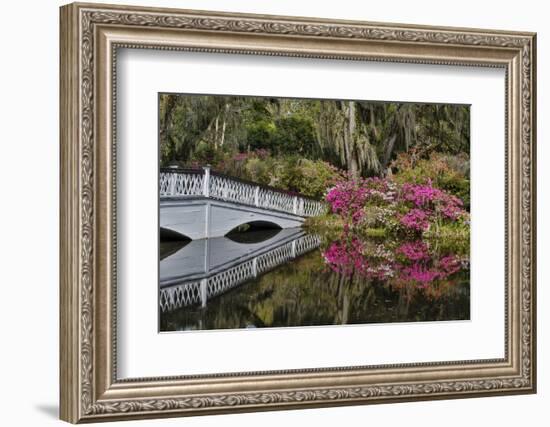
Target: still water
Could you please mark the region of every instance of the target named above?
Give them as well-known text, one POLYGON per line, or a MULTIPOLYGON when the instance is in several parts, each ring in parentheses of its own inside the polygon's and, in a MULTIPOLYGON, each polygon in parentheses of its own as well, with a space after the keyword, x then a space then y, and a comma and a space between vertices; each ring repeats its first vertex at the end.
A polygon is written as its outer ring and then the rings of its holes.
POLYGON ((381 240, 361 240, 344 236, 337 239, 309 234, 300 229, 250 231, 220 238, 191 241, 160 242, 160 276, 161 288, 160 331, 173 331, 327 325, 426 321, 465 320, 470 318, 469 264, 449 253, 441 254, 426 250, 427 245, 422 242, 394 243, 390 245, 381 240))

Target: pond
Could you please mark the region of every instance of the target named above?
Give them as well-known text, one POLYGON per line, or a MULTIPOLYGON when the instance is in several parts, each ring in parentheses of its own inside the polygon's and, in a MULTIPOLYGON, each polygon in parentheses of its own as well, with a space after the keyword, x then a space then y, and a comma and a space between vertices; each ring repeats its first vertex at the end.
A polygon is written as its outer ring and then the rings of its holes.
POLYGON ((172 331, 308 326, 429 321, 468 320, 470 316, 470 275, 468 263, 448 254, 435 255, 436 251, 426 251, 427 244, 423 242, 388 243, 385 239, 363 239, 312 234, 300 229, 246 231, 220 238, 173 242, 160 242, 160 331, 172 331))

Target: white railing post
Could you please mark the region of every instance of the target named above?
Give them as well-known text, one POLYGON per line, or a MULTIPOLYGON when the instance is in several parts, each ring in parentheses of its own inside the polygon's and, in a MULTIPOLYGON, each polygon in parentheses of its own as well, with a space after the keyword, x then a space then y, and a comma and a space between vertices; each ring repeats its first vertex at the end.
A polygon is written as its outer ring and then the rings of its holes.
POLYGON ((207 285, 208 279, 205 278, 201 280, 200 285, 201 301, 201 305, 203 308, 206 307, 207 299, 207 285))
POLYGON ((210 166, 205 166, 204 168, 203 166, 204 172, 203 191, 203 195, 208 198, 210 193, 210 166))
POLYGON ((177 174, 176 173, 172 173, 170 174, 169 175, 170 182, 169 189, 169 195, 171 196, 175 196, 175 191, 177 178, 177 174))
POLYGON ((259 195, 260 187, 258 186, 256 186, 255 190, 254 199, 254 203, 256 207, 259 207, 259 195))
POLYGON ((252 263, 252 269, 253 277, 257 277, 257 257, 254 257, 252 263))
POLYGON ((297 202, 298 202, 297 196, 294 196, 293 201, 293 212, 296 216, 297 212, 298 204, 297 202))
POLYGON ((291 252, 292 258, 296 258, 296 240, 293 240, 291 243, 291 252))

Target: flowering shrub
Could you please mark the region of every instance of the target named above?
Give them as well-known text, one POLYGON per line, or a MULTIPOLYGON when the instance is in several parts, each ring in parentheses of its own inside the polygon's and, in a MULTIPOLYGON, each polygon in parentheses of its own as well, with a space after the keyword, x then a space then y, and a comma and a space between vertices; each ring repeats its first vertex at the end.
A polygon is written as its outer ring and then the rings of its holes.
POLYGON ((397 248, 396 253, 404 256, 408 260, 413 261, 417 261, 424 260, 429 258, 428 248, 426 243, 420 240, 412 242, 406 242, 401 245, 397 248))
POLYGON ((430 252, 428 245, 423 240, 401 242, 379 243, 369 248, 368 244, 355 237, 349 238, 348 234, 344 233, 341 239, 331 243, 323 253, 324 259, 330 269, 347 277, 358 275, 368 279, 382 281, 395 288, 411 287, 415 289, 423 289, 441 284, 457 272, 461 271, 464 260, 453 254, 439 255, 434 251, 430 252))
POLYGON ((468 214, 463 208, 462 202, 459 198, 433 186, 430 181, 426 184, 399 184, 387 179, 371 178, 356 180, 349 180, 340 182, 329 191, 326 198, 333 212, 343 218, 347 227, 366 225, 370 227, 375 226, 387 227, 392 225, 392 218, 397 220, 403 230, 409 232, 417 234, 427 231, 433 222, 467 220, 468 214))
POLYGON ((469 158, 465 155, 451 155, 434 152, 427 158, 417 159, 418 154, 413 150, 398 154, 397 158, 391 163, 391 169, 395 172, 392 179, 401 184, 407 183, 424 184, 430 181, 438 188, 457 197, 463 202, 465 207, 468 208, 470 203, 470 180, 469 182, 470 165, 469 158))
POLYGON ((334 271, 347 276, 359 275, 371 280, 383 281, 394 288, 411 287, 415 289, 429 290, 435 295, 434 289, 453 284, 447 279, 462 270, 462 263, 469 258, 467 251, 460 256, 445 246, 438 244, 439 250, 432 249, 425 236, 434 234, 430 229, 442 229, 449 230, 449 225, 462 230, 468 227, 468 214, 459 198, 433 185, 431 181, 424 183, 397 183, 389 179, 369 178, 357 180, 348 180, 338 183, 327 193, 326 200, 334 213, 344 221, 343 234, 330 244, 323 254, 326 264, 334 271), (392 233, 376 244, 363 242, 355 236, 361 235, 362 227, 382 227, 392 233))
POLYGON ((451 254, 439 258, 434 256, 411 262, 406 264, 396 265, 396 268, 399 272, 397 285, 406 286, 413 284, 419 287, 424 288, 432 284, 436 281, 444 280, 461 270, 461 260, 456 256, 451 254))
POLYGON ((365 206, 374 206, 378 207, 393 204, 396 199, 396 187, 394 183, 388 180, 377 178, 367 178, 365 179, 341 181, 327 193, 326 200, 329 204, 333 213, 335 213, 350 221, 354 224, 358 224, 363 218, 365 213, 364 210, 365 206))
POLYGON ((401 190, 401 195, 402 199, 411 203, 418 208, 422 208, 431 213, 439 213, 450 219, 455 220, 463 213, 463 203, 459 198, 432 186, 431 180, 425 185, 416 184, 411 184, 407 183, 402 185, 401 190))
POLYGON ((400 217, 400 223, 405 227, 411 230, 421 232, 426 230, 429 228, 428 213, 422 209, 413 208, 408 212, 400 217))
POLYGON ((364 247, 361 241, 357 238, 353 238, 348 241, 333 242, 328 249, 323 252, 323 257, 333 271, 337 272, 346 276, 349 276, 356 271, 360 273, 366 274, 368 266, 366 258, 362 255, 364 247))
POLYGON ((368 196, 366 187, 361 185, 355 181, 348 180, 337 185, 329 191, 326 197, 326 200, 330 205, 332 212, 338 214, 346 220, 350 220, 353 224, 357 224, 361 219, 363 214, 362 210, 366 202, 368 196))

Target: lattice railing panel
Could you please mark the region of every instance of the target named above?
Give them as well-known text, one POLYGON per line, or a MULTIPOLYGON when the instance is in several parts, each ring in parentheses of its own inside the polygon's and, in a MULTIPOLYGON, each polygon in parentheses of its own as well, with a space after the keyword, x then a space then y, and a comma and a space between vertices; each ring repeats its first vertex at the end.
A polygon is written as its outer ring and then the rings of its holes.
POLYGON ((301 199, 301 209, 299 215, 309 217, 314 216, 318 216, 323 214, 327 212, 327 207, 324 203, 308 199, 301 199))
POLYGON ((200 281, 196 282, 190 282, 163 289, 160 290, 160 307, 163 312, 173 310, 185 306, 193 305, 201 302, 201 296, 200 281))
POLYGON ((312 235, 307 235, 295 240, 295 250, 296 256, 306 253, 320 246, 321 242, 320 236, 312 235))
POLYGON ((204 173, 200 171, 184 172, 162 172, 159 177, 160 197, 197 196, 211 197, 220 200, 258 207, 270 210, 274 210, 307 217, 321 215, 326 211, 326 205, 322 202, 317 201, 249 183, 212 173, 207 168, 204 173))
POLYGON ((257 269, 259 273, 263 273, 276 267, 284 263, 292 258, 292 246, 290 242, 282 246, 264 254, 258 257, 257 258, 257 269))
POLYGON ((210 197, 216 198, 221 200, 240 203, 254 206, 255 204, 256 186, 248 184, 235 180, 233 180, 227 177, 222 177, 214 175, 210 175, 209 192, 210 197))
POLYGON ((162 197, 193 196, 202 195, 204 194, 204 175, 197 173, 160 173, 159 188, 161 198, 162 197))
MULTIPOLYGON (((306 235, 283 245, 204 280, 206 284, 206 299, 219 295, 259 275, 275 268, 295 258, 320 246, 320 237, 313 235, 306 235)), ((201 281, 195 281, 161 289, 160 303, 162 311, 170 311, 185 306, 194 305, 202 303, 201 290, 201 281)))
POLYGON ((208 296, 209 298, 220 294, 236 286, 253 277, 254 277, 253 266, 253 260, 248 261, 243 263, 229 269, 210 278, 209 278, 207 287, 208 291, 208 296))
POLYGON ((259 189, 259 201, 258 206, 267 209, 272 209, 286 212, 290 213, 294 213, 299 214, 294 209, 294 204, 295 196, 283 193, 273 191, 263 188, 259 189))

